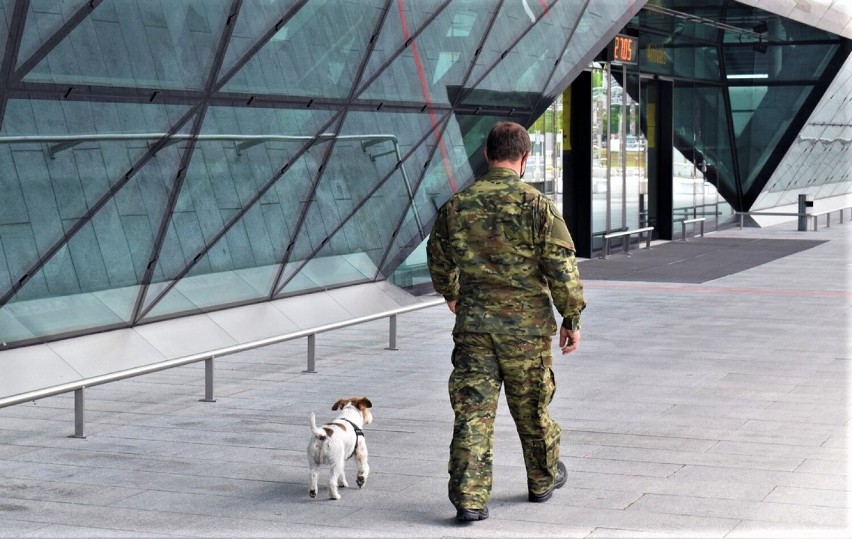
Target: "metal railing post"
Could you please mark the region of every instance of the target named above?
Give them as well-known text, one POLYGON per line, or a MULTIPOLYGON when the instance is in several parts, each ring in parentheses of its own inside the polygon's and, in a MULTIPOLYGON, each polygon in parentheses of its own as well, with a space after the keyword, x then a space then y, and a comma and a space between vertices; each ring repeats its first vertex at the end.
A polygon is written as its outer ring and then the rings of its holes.
POLYGON ((199 400, 202 402, 215 402, 214 393, 214 368, 213 357, 212 357, 205 360, 205 398, 199 400))
POLYGON ((394 314, 389 317, 389 342, 387 350, 397 350, 397 316, 398 315, 394 314))
POLYGON ((315 348, 316 334, 314 333, 308 335, 307 338, 308 345, 307 346, 307 369, 302 372, 309 373, 316 373, 315 366, 315 348))
POLYGON ((84 387, 74 390, 75 410, 75 434, 69 437, 83 439, 86 437, 84 433, 85 423, 84 387))

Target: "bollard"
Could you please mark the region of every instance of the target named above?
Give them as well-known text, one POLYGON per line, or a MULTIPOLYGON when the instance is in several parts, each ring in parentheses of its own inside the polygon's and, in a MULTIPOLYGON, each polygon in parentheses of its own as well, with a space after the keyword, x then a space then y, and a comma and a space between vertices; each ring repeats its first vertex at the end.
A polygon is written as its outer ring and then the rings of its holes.
MULTIPOLYGON (((798 194, 798 231, 808 231, 808 221, 807 208, 813 207, 813 201, 808 199, 808 194, 798 194)), ((816 231, 816 223, 814 223, 814 228, 816 231)))

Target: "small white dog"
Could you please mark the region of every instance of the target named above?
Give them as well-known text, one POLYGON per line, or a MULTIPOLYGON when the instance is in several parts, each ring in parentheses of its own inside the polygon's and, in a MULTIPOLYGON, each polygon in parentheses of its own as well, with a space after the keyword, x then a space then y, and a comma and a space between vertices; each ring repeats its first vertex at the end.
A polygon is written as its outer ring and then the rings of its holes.
POLYGON ((318 428, 316 424, 315 414, 311 414, 312 437, 307 450, 310 469, 310 485, 309 496, 314 499, 317 495, 317 486, 319 467, 327 464, 331 470, 328 484, 330 499, 341 499, 337 486, 348 487, 344 472, 345 461, 354 455, 357 463, 357 483, 360 488, 364 485, 369 474, 368 456, 365 438, 362 427, 372 422, 371 408, 372 404, 368 398, 361 396, 340 399, 332 406, 332 410, 341 410, 340 414, 335 420, 318 428))

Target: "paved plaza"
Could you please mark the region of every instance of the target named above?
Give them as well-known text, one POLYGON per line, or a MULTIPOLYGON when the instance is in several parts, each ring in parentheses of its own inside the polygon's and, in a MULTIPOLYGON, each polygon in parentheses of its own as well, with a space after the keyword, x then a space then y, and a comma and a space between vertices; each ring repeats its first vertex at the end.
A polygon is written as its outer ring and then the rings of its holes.
MULTIPOLYGON (((488 520, 460 526, 446 497, 447 459, 453 420, 446 389, 450 366, 452 315, 443 305, 398 316, 398 350, 388 350, 388 321, 379 321, 317 335, 317 373, 306 373, 306 341, 302 339, 215 359, 215 403, 205 402, 203 362, 86 390, 86 439, 74 439, 74 396, 70 393, 0 410, 0 537, 422 537, 426 538, 489 537, 850 537, 849 456, 852 283, 852 226, 847 222, 813 232, 795 232, 795 224, 714 232, 705 239, 820 240, 824 243, 713 279, 585 279, 587 307, 579 352, 556 360, 557 391, 551 411, 563 427, 562 456, 569 472, 568 483, 546 504, 528 504, 520 446, 503 397, 496 427, 494 486, 488 520), (365 429, 372 472, 364 489, 341 489, 342 500, 309 499, 306 451, 311 411, 321 420, 332 419, 331 404, 339 397, 362 394, 372 398, 375 422, 365 429)), ((626 262, 617 256, 580 262, 581 276, 585 265, 626 262)), ((676 275, 676 256, 657 275, 676 275)), ((354 487, 354 462, 348 462, 347 476, 354 487)))

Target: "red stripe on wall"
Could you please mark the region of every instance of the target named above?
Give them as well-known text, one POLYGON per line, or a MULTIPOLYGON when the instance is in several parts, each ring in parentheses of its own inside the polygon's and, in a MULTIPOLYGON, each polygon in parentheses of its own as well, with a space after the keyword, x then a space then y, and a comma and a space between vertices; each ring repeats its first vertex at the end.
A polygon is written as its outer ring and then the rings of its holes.
MULTIPOLYGON (((443 141, 439 136, 438 120, 434 112, 430 106, 429 113, 433 133, 438 142, 442 157, 444 167, 448 178, 448 182, 453 192, 457 192, 458 188, 454 178, 447 150, 443 141)), ((410 45, 419 79, 422 95, 427 106, 431 105, 432 102, 430 97, 429 88, 424 68, 415 42, 412 41, 410 45)), ((407 26, 404 7, 404 0, 397 0, 397 4, 400 16, 403 37, 406 42, 409 40, 410 36, 407 26)))

